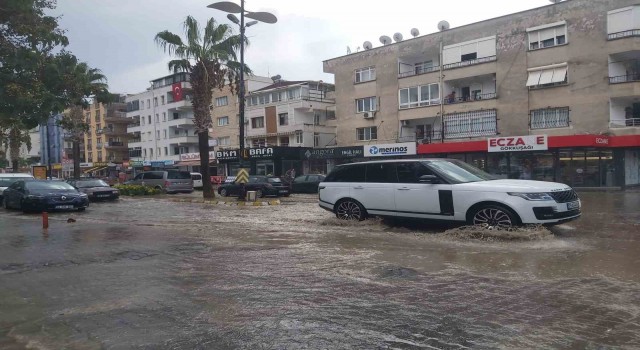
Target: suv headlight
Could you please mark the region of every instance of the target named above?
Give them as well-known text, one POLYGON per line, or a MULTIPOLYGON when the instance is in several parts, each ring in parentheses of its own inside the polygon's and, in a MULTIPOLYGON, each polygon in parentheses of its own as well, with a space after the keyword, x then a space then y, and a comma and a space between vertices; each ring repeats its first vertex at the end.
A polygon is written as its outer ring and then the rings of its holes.
POLYGON ((517 193, 509 192, 508 194, 512 196, 515 196, 520 197, 527 200, 534 201, 553 201, 554 199, 547 193, 542 192, 536 193, 517 193))

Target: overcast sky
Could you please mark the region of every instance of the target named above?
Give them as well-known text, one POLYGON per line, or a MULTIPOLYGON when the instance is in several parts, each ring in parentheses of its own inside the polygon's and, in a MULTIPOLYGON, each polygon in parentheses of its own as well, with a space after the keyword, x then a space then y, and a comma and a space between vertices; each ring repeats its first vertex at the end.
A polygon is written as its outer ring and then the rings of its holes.
MULTIPOLYGON (((410 29, 416 27, 422 35, 437 31, 437 22, 446 20, 454 27, 549 4, 549 0, 452 0, 440 1, 428 0, 362 1, 356 0, 247 0, 245 7, 251 11, 270 11, 279 18, 276 24, 258 24, 247 29, 247 35, 251 43, 246 52, 245 62, 259 75, 268 76, 279 74, 286 80, 300 80, 313 79, 333 82, 333 76, 322 72, 322 61, 347 54, 347 45, 354 53, 367 39, 376 47, 381 45, 378 39, 381 35, 391 36, 397 31, 410 38, 410 29)), ((154 35, 165 29, 182 35, 182 24, 187 15, 191 15, 204 24, 211 16, 221 23, 230 23, 225 14, 205 7, 216 0, 58 0, 58 7, 52 14, 61 15, 60 24, 67 32, 70 42, 69 48, 78 58, 103 71, 113 92, 128 93, 141 92, 149 86, 149 81, 169 74, 166 63, 171 59, 154 42, 154 35)))

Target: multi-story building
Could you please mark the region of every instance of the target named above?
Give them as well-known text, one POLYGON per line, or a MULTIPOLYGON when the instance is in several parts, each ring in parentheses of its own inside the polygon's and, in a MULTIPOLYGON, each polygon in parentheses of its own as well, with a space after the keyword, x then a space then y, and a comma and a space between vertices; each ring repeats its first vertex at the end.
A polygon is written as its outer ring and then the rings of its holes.
MULTIPOLYGON (((315 147, 336 146, 336 130, 334 114, 333 84, 329 84, 318 81, 284 81, 275 76, 273 81, 268 85, 250 92, 246 97, 245 118, 245 147, 249 148, 249 165, 251 174, 272 174, 281 175, 292 169, 299 174, 310 169, 303 163, 305 150, 315 147)), ((226 174, 234 174, 239 164, 237 156, 230 152, 228 157, 219 157, 220 164, 225 164, 226 174)), ((223 116, 215 119, 213 124, 221 128, 230 123, 229 117, 223 116)), ((237 121, 235 121, 235 136, 239 133, 237 121)), ((224 140, 218 139, 218 145, 225 145, 224 140)), ((324 165, 318 172, 326 170, 324 165)))
POLYGON ((120 96, 118 101, 107 103, 92 103, 84 111, 86 123, 90 125, 90 129, 84 138, 84 148, 85 160, 94 166, 83 171, 90 172, 95 175, 104 175, 115 176, 117 173, 117 168, 129 159, 128 150, 128 142, 129 136, 127 132, 127 126, 130 122, 126 115, 126 105, 124 96, 120 96))
POLYGON ((633 0, 570 0, 550 5, 451 29, 443 22, 439 32, 393 43, 373 48, 325 61, 323 71, 335 74, 338 145, 363 147, 359 157, 397 156, 402 155, 458 158, 474 164, 499 177, 560 181, 578 187, 628 186, 640 184, 640 49, 640 6, 633 0))

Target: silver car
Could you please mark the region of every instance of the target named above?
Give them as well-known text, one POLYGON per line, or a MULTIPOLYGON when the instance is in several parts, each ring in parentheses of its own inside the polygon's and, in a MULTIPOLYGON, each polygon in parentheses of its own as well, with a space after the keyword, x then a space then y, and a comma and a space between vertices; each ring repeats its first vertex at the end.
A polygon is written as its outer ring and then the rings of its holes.
POLYGON ((189 193, 193 192, 193 181, 189 172, 174 170, 168 170, 164 171, 151 171, 138 174, 133 180, 126 182, 126 184, 141 185, 155 188, 168 193, 189 193))

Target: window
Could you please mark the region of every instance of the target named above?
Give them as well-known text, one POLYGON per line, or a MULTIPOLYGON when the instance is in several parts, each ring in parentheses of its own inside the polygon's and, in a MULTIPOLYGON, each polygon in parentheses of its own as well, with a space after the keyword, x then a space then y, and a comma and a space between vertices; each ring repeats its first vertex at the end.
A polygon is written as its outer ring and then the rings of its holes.
POLYGON ((280 146, 289 146, 289 142, 290 140, 288 136, 284 136, 286 137, 280 137, 279 140, 280 146))
POLYGON ((320 134, 318 133, 314 133, 314 147, 319 147, 320 141, 320 134))
POLYGON ((373 126, 375 127, 356 128, 357 140, 359 141, 363 141, 376 140, 377 138, 377 127, 373 126))
POLYGON ((151 121, 151 115, 149 115, 148 118, 148 123, 150 126, 152 122, 151 121))
POLYGON ((228 97, 226 96, 222 96, 224 97, 219 97, 215 99, 216 106, 224 106, 228 105, 228 97))
POLYGON ((149 148, 149 151, 150 157, 153 157, 153 149, 151 148, 149 148))
POLYGON ((154 107, 157 107, 158 105, 158 98, 156 97, 154 97, 153 101, 154 99, 154 107))
POLYGON ((267 144, 266 139, 262 138, 257 138, 259 139, 253 139, 252 142, 252 147, 255 148, 262 147, 266 147, 267 144))
POLYGON ((531 89, 563 85, 567 83, 567 74, 568 68, 566 63, 560 64, 534 68, 529 69, 528 79, 526 85, 531 89))
POLYGON ((529 50, 534 50, 566 44, 567 42, 567 27, 565 21, 561 22, 545 25, 527 29, 529 42, 529 50))
POLYGON ((258 95, 258 100, 259 104, 265 104, 269 103, 269 96, 267 95, 260 95, 259 97, 258 95))
POLYGON ((164 147, 164 155, 167 156, 168 156, 168 147, 164 147))
POLYGON ((366 164, 366 182, 379 183, 397 183, 396 164, 392 163, 374 163, 372 164, 366 164))
POLYGON ((167 137, 167 131, 165 128, 163 131, 163 138, 166 139, 167 137))
POLYGON ((164 105, 165 103, 165 96, 161 96, 161 104, 164 105))
POLYGON ((327 182, 364 182, 366 169, 364 164, 355 164, 353 165, 339 166, 326 177, 324 181, 327 182))
POLYGON ((561 107, 559 108, 551 108, 539 109, 530 111, 530 125, 531 129, 561 128, 569 126, 569 107, 561 107))
POLYGON ((414 65, 415 74, 421 74, 433 71, 434 69, 433 61, 429 61, 421 62, 414 65))
POLYGON ((278 113, 279 121, 279 125, 281 126, 288 125, 288 113, 280 113, 279 115, 278 113))
POLYGON ((248 104, 252 106, 258 104, 258 97, 256 96, 251 96, 248 100, 248 104))
POLYGON ((397 163, 396 171, 397 171, 398 182, 403 183, 419 183, 420 176, 429 175, 435 175, 432 171, 422 164, 417 162, 407 162, 405 163, 397 163))
POLYGON ((628 7, 622 8, 610 11, 607 14, 607 27, 608 39, 612 40, 632 36, 640 36, 640 6, 630 6, 628 7))
POLYGON ((221 137, 217 138, 218 144, 218 146, 229 146, 230 144, 230 137, 228 136, 226 137, 221 137))
POLYGON ((179 113, 173 113, 173 119, 175 120, 180 118, 180 117, 179 113))
POLYGON ((155 117, 155 122, 158 123, 159 123, 160 119, 159 118, 159 114, 156 114, 155 117))
POLYGON ((157 155, 160 156, 161 156, 162 152, 161 154, 161 149, 159 146, 157 149, 157 155))
POLYGON ((289 100, 298 99, 301 97, 301 89, 299 88, 293 88, 295 89, 291 89, 287 90, 287 97, 289 100))
POLYGON ((371 66, 371 67, 364 68, 355 70, 355 82, 357 83, 371 81, 376 79, 375 67, 371 66))
POLYGON ((356 109, 357 113, 361 113, 365 112, 376 111, 377 109, 377 98, 375 97, 366 97, 368 98, 356 99, 356 109))
POLYGON ((217 118, 217 125, 220 126, 224 126, 229 125, 229 117, 227 116, 223 116, 225 117, 221 117, 217 118))
POLYGON ((413 107, 426 106, 440 103, 439 86, 437 83, 401 89, 399 91, 399 103, 400 109, 413 108, 413 107))
POLYGON ((465 66, 492 61, 494 61, 496 57, 496 36, 492 36, 479 39, 451 45, 448 45, 443 48, 443 68, 447 69, 465 66))
POLYGON ((251 125, 253 129, 262 128, 264 127, 264 117, 257 117, 255 118, 251 118, 251 125))
POLYGON ((145 120, 147 119, 143 117, 139 120, 141 120, 141 125, 145 125, 145 120))
POLYGON ((150 107, 150 99, 147 99, 147 109, 151 108, 150 107))
POLYGON ((160 139, 160 130, 156 130, 156 139, 160 139))
POLYGON ((302 131, 296 131, 295 136, 295 143, 299 144, 303 144, 304 143, 304 139, 303 135, 304 135, 302 131))
POLYGON ((147 155, 147 150, 145 149, 143 149, 143 157, 146 157, 147 155))
POLYGON ((162 115, 162 121, 165 122, 166 122, 166 112, 163 112, 162 115))

